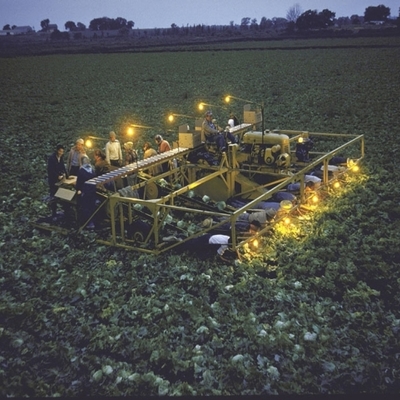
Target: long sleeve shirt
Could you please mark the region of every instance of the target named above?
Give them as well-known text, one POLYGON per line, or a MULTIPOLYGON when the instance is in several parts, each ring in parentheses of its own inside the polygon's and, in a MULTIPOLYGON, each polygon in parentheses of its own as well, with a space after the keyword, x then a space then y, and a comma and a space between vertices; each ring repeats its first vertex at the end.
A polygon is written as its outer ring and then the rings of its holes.
POLYGON ((121 160, 121 162, 123 158, 122 155, 122 151, 120 143, 118 140, 114 140, 116 141, 111 141, 107 142, 105 150, 106 155, 106 159, 108 163, 111 163, 111 160, 121 160))
POLYGON ((202 125, 202 139, 204 139, 204 140, 209 137, 215 135, 219 133, 218 129, 215 126, 212 122, 210 122, 206 119, 204 119, 202 125))

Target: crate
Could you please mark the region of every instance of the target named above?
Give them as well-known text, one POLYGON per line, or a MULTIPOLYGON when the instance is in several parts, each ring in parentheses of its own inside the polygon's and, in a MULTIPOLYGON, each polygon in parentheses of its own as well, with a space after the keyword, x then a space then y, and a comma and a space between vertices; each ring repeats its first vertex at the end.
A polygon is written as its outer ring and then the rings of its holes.
POLYGON ((262 112, 259 110, 255 110, 257 111, 252 110, 252 105, 248 104, 246 104, 243 108, 243 122, 245 123, 254 124, 252 125, 257 124, 262 122, 262 112))
POLYGON ((179 135, 179 147, 186 148, 194 148, 200 145, 201 143, 201 133, 196 131, 197 132, 188 132, 184 133, 180 132, 179 135))
POLYGON ((244 118, 243 116, 244 121, 243 121, 244 123, 255 124, 262 122, 262 113, 259 111, 244 111, 244 118))

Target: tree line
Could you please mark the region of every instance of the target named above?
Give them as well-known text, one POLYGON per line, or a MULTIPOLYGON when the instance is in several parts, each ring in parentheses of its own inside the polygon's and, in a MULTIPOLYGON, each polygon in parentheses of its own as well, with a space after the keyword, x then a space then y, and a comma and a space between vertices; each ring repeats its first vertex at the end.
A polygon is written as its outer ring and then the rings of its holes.
MULTIPOLYGON (((300 4, 296 3, 287 12, 286 18, 274 18, 270 21, 265 17, 261 18, 260 23, 257 23, 257 19, 246 17, 242 18, 239 29, 244 30, 262 30, 269 29, 277 25, 286 24, 287 30, 292 31, 296 30, 303 31, 313 29, 324 29, 334 25, 337 20, 335 19, 336 13, 324 8, 320 13, 316 10, 309 10, 302 12, 300 4)), ((124 18, 120 17, 114 18, 102 17, 91 20, 89 24, 89 30, 94 31, 121 30, 128 30, 133 29, 135 23, 124 18)), ((377 6, 370 6, 365 9, 364 16, 364 22, 381 21, 387 21, 390 16, 390 8, 383 5, 377 6)), ((64 26, 67 31, 74 32, 84 31, 87 29, 86 25, 80 22, 67 21, 64 26)), ((40 22, 42 32, 49 31, 51 27, 49 19, 45 19, 40 22)), ((348 21, 353 24, 360 23, 361 18, 356 15, 352 15, 348 21)), ((181 32, 185 27, 179 28, 174 22, 170 29, 176 33, 181 32)), ((2 30, 10 30, 16 28, 15 24, 12 28, 8 23, 2 30)), ((234 28, 234 22, 231 20, 230 27, 234 28)), ((198 26, 193 27, 198 31, 198 26)))

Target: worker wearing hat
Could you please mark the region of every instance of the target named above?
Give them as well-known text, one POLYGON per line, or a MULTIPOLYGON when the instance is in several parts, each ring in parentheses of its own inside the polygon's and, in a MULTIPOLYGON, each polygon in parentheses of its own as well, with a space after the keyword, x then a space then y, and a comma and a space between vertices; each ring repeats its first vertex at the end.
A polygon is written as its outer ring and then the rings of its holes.
MULTIPOLYGON (((226 139, 224 134, 218 130, 218 128, 214 125, 213 120, 213 116, 212 111, 208 110, 205 114, 205 117, 202 124, 202 140, 211 143, 216 143, 218 150, 222 152, 226 152, 226 139)), ((236 141, 233 135, 229 132, 227 132, 227 138, 230 142, 235 143, 236 141)))

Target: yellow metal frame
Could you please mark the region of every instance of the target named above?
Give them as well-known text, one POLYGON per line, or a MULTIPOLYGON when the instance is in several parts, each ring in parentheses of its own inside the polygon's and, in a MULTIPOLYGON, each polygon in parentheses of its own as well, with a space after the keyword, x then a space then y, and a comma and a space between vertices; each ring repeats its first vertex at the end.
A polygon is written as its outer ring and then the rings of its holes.
MULTIPOLYGON (((219 178, 218 183, 222 181, 230 193, 234 196, 235 178, 241 171, 237 168, 236 155, 238 149, 237 145, 230 145, 228 154, 223 156, 219 166, 215 167, 193 164, 185 162, 186 156, 190 153, 190 149, 175 149, 170 152, 164 153, 162 157, 156 156, 145 163, 141 162, 123 168, 95 179, 92 183, 98 185, 131 174, 139 174, 142 169, 158 163, 174 159, 180 159, 182 165, 155 177, 149 177, 131 188, 138 189, 161 179, 179 175, 189 183, 184 186, 172 191, 168 194, 156 199, 146 199, 122 197, 117 193, 109 196, 111 214, 110 219, 111 237, 107 240, 98 240, 100 243, 126 249, 155 254, 159 254, 173 248, 186 241, 201 235, 226 223, 221 222, 207 228, 202 228, 178 242, 163 242, 160 236, 167 217, 171 212, 178 211, 204 217, 218 216, 227 218, 230 222, 232 243, 233 248, 239 247, 248 242, 250 238, 240 238, 234 224, 240 215, 247 211, 252 210, 257 203, 270 199, 274 194, 283 189, 289 184, 297 181, 301 183, 300 198, 300 204, 305 200, 304 187, 304 179, 306 174, 318 165, 322 163, 324 167, 322 186, 329 184, 328 167, 329 161, 336 155, 351 146, 359 144, 359 157, 353 157, 356 163, 363 159, 365 150, 364 135, 343 134, 280 130, 274 132, 292 136, 290 141, 294 141, 301 137, 335 137, 349 140, 333 150, 325 153, 321 153, 317 159, 305 165, 301 170, 296 173, 278 177, 276 181, 263 187, 274 186, 252 200, 244 206, 233 211, 218 213, 201 209, 177 206, 175 200, 205 183, 219 178), (135 203, 150 210, 151 229, 144 242, 139 245, 128 239, 125 234, 125 224, 133 221, 136 213, 141 216, 134 208, 135 203), (202 170, 208 174, 199 179, 195 178, 197 172, 202 170)), ((259 189, 259 185, 254 184, 254 190, 259 189)), ((268 228, 264 228, 259 234, 263 234, 268 228)))

